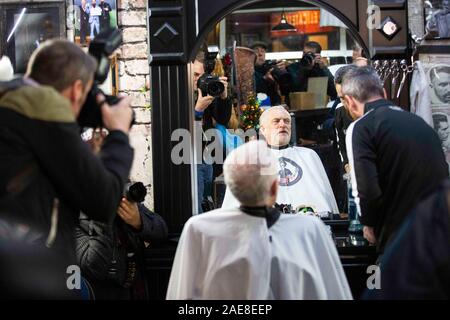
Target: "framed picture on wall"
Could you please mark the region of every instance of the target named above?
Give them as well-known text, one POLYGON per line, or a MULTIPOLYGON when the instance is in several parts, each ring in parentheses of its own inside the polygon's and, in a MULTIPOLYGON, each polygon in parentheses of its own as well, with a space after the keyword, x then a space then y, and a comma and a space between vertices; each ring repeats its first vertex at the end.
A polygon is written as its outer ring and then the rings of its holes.
POLYGON ((421 54, 419 58, 423 65, 427 77, 429 89, 429 95, 431 103, 431 109, 433 122, 433 126, 441 141, 443 150, 445 154, 447 162, 450 164, 450 59, 447 54, 421 54))
POLYGON ((97 34, 110 27, 114 28, 117 27, 117 9, 116 0, 73 0, 74 8, 75 25, 74 42, 83 46, 88 46, 91 39, 94 39, 97 34))
POLYGON ((104 82, 104 83, 100 85, 100 87, 106 95, 107 94, 117 96, 119 93, 119 89, 118 84, 119 86, 118 65, 118 61, 117 56, 115 53, 111 58, 110 63, 110 67, 109 72, 107 78, 104 82))
POLYGON ((13 65, 15 73, 24 73, 29 59, 32 53, 43 41, 53 38, 66 38, 66 29, 65 2, 31 3, 0 4, 0 34, 1 38, 0 45, 0 55, 7 55, 10 59, 13 65))
POLYGON ((431 0, 425 2, 424 9, 426 39, 446 39, 450 38, 450 0, 431 0))

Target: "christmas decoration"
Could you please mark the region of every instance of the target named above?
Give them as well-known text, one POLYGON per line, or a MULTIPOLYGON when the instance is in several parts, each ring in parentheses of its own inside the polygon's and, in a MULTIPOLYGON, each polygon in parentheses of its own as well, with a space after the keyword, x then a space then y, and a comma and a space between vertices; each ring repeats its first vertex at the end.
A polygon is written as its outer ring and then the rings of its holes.
POLYGON ((259 129, 259 118, 263 110, 259 106, 259 102, 254 95, 250 95, 246 104, 241 105, 240 110, 241 108, 241 127, 246 130, 253 128, 257 130, 259 129))

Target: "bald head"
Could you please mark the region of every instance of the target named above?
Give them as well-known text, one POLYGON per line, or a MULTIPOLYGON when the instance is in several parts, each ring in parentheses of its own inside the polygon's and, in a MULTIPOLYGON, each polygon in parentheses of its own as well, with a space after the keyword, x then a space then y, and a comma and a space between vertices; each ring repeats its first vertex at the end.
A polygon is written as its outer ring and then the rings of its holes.
POLYGON ((227 186, 231 192, 242 205, 249 206, 272 206, 275 202, 278 182, 277 177, 277 169, 276 160, 273 154, 264 142, 260 140, 258 141, 251 141, 237 148, 228 155, 223 165, 224 179, 227 186))
POLYGON ((275 106, 270 108, 263 112, 260 118, 260 131, 263 135, 270 146, 280 147, 289 144, 291 136, 291 117, 288 111, 284 107, 280 106, 275 106))

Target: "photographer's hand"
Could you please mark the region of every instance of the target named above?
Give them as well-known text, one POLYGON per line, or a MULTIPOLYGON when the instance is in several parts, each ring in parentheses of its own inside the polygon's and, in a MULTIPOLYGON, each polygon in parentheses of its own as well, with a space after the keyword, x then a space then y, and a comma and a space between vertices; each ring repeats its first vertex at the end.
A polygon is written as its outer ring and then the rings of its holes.
POLYGON ((320 54, 315 54, 315 56, 314 63, 317 64, 322 70, 325 66, 325 64, 320 54))
POLYGON ((227 77, 221 77, 219 78, 222 83, 223 83, 224 87, 224 91, 221 96, 221 100, 222 98, 223 100, 227 99, 228 93, 228 84, 227 77))
POLYGON ((129 132, 132 119, 131 98, 129 97, 122 97, 117 104, 113 105, 112 107, 105 102, 105 97, 100 93, 97 97, 97 101, 101 106, 102 117, 105 128, 110 131, 115 130, 119 130, 127 133, 129 132))
POLYGON ((131 226, 137 230, 140 230, 142 226, 142 222, 140 214, 136 203, 128 201, 126 198, 122 198, 117 213, 122 220, 127 224, 131 226))
POLYGON ((279 61, 277 62, 277 66, 281 71, 285 71, 288 65, 289 64, 285 61, 279 61))
POLYGON ((202 112, 211 104, 214 99, 214 97, 210 95, 204 96, 203 95, 201 90, 199 87, 198 92, 198 96, 197 101, 195 106, 195 110, 201 112, 202 112))
POLYGON ((264 80, 272 82, 275 82, 275 80, 272 75, 273 68, 271 68, 263 77, 264 80))

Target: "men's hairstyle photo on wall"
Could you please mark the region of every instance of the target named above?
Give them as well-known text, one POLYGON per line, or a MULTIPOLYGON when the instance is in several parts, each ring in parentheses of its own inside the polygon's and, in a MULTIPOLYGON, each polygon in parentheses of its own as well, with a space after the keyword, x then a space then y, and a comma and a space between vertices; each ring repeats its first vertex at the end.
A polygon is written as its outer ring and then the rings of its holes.
POLYGON ((430 90, 430 95, 431 101, 433 105, 446 105, 450 108, 450 65, 446 64, 434 64, 436 65, 431 65, 428 73, 430 90))
POLYGON ((443 39, 450 38, 450 0, 430 0, 428 1, 424 1, 424 10, 426 39, 443 39))

